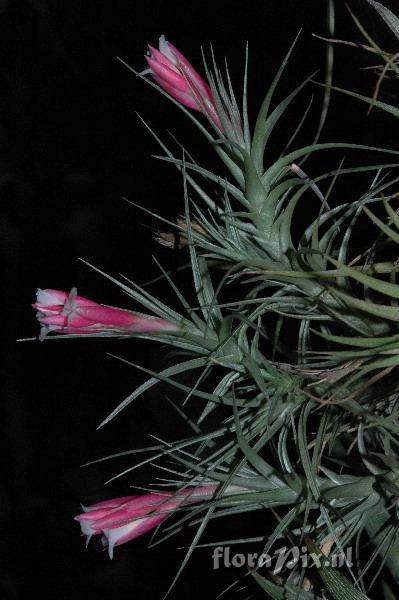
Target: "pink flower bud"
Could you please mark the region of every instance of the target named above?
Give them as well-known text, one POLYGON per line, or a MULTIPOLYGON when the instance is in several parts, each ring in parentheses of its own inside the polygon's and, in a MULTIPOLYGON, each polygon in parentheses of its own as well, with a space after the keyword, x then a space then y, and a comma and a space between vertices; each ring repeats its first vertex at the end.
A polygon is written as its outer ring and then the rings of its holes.
POLYGON ((42 327, 40 335, 41 341, 50 332, 69 334, 87 334, 107 331, 124 334, 145 332, 150 333, 164 331, 175 331, 179 328, 172 323, 160 318, 149 316, 144 316, 125 310, 102 305, 77 295, 77 289, 73 287, 70 293, 52 289, 38 290, 36 301, 32 306, 38 311, 36 316, 42 327))
MULTIPOLYGON (((168 518, 173 511, 180 506, 192 504, 211 498, 219 486, 212 484, 190 489, 185 489, 178 492, 151 493, 140 496, 130 496, 102 502, 83 508, 85 512, 75 517, 80 524, 82 533, 87 536, 87 542, 93 535, 102 534, 103 545, 108 546, 109 557, 113 558, 113 548, 137 537, 156 527, 168 518)), ((238 486, 229 486, 225 493, 229 494, 246 491, 238 486)))
POLYGON ((150 73, 155 81, 169 94, 176 100, 187 107, 205 113, 221 132, 222 128, 221 122, 217 113, 215 102, 210 88, 185 57, 162 35, 159 40, 159 50, 149 46, 149 53, 145 58, 149 68, 143 73, 150 73))

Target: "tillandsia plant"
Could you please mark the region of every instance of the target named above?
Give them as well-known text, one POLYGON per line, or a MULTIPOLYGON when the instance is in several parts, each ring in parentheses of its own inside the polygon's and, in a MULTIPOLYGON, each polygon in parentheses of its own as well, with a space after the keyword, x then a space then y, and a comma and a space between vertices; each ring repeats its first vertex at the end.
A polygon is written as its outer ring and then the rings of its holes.
POLYGON ((178 168, 183 180, 183 214, 174 222, 159 217, 162 224, 157 237, 161 244, 186 250, 197 302, 192 306, 166 270, 159 269, 176 295, 176 307, 168 307, 145 287, 101 272, 147 312, 143 314, 105 306, 67 292, 40 289, 35 305, 44 334, 62 333, 62 337, 85 336, 136 337, 160 342, 176 350, 176 363, 154 373, 121 357, 122 361, 148 374, 148 379, 115 408, 100 426, 130 408, 130 403, 161 381, 177 393, 169 402, 192 429, 187 437, 121 453, 145 452, 147 457, 115 476, 131 475, 137 467, 156 463, 168 476, 143 495, 101 500, 76 517, 85 536, 101 534, 112 558, 114 548, 164 523, 162 540, 177 534, 185 526, 196 530, 173 585, 195 549, 206 546, 220 557, 220 546, 258 546, 243 576, 230 589, 259 585, 268 597, 293 599, 399 597, 399 468, 398 447, 399 285, 395 282, 398 269, 399 216, 397 209, 399 151, 316 139, 304 147, 289 149, 295 142, 296 130, 282 155, 274 158, 268 151, 268 140, 289 106, 311 79, 311 75, 277 105, 273 95, 295 46, 291 47, 267 92, 252 129, 247 108, 247 63, 245 68, 242 101, 239 105, 227 68, 222 74, 214 57, 202 76, 163 35, 157 49, 150 45, 145 71, 135 73, 181 109, 220 158, 221 172, 215 173, 196 163, 187 150, 179 146, 178 156, 147 126, 163 151, 159 158, 178 168), (360 167, 331 166, 327 172, 308 174, 303 163, 311 154, 340 149, 372 152, 391 161, 360 167), (232 519, 244 514, 253 515, 258 534, 222 541, 203 541, 203 533, 221 516, 232 519), (336 180, 365 172, 363 191, 343 203, 334 199, 336 180), (265 560, 284 546, 292 559, 274 566, 265 560), (315 215, 304 225, 297 208, 311 205, 315 215), (367 223, 370 237, 359 250, 358 230, 367 223), (192 372, 193 384, 182 383, 179 374, 192 372), (311 561, 300 560, 297 548, 305 549, 311 561), (339 570, 332 559, 339 555, 343 559, 339 570))

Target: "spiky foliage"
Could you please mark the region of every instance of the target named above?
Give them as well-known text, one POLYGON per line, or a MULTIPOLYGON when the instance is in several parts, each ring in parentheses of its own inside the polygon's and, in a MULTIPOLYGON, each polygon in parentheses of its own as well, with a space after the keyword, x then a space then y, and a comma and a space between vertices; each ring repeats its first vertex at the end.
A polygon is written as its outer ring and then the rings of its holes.
MULTIPOLYGON (((343 89, 338 87, 330 86, 333 89, 358 99, 365 103, 369 104, 369 113, 374 107, 399 118, 399 109, 396 104, 392 104, 379 100, 379 97, 384 80, 390 78, 399 79, 399 52, 392 53, 385 50, 376 42, 351 10, 347 7, 350 14, 355 24, 365 40, 366 44, 360 44, 345 40, 331 39, 328 42, 347 45, 358 48, 360 48, 380 60, 380 64, 367 67, 378 75, 373 96, 371 97, 354 90, 343 89)), ((371 5, 382 19, 396 39, 399 40, 399 17, 381 3, 374 0, 364 0, 371 5)), ((396 92, 394 97, 398 97, 396 92)))
POLYGON ((323 585, 316 585, 313 572, 301 567, 284 571, 270 581, 255 571, 251 574, 270 597, 277 598, 364 598, 382 568, 392 577, 383 581, 388 599, 392 582, 399 586, 398 496, 399 492, 398 430, 399 400, 397 381, 399 338, 399 286, 396 282, 399 217, 394 205, 399 178, 395 173, 397 152, 391 151, 391 163, 358 168, 339 165, 324 173, 308 175, 303 163, 312 153, 345 149, 386 155, 390 151, 352 144, 316 142, 284 153, 275 160, 267 154, 268 140, 288 107, 310 80, 306 80, 275 106, 274 93, 292 51, 292 47, 269 87, 253 129, 249 125, 245 71, 242 105, 240 110, 227 72, 222 75, 214 60, 208 78, 224 130, 223 136, 215 137, 205 125, 180 106, 212 146, 225 168, 216 174, 195 162, 181 145, 177 155, 152 131, 164 154, 158 157, 179 169, 183 183, 184 215, 176 223, 163 221, 159 238, 167 246, 177 231, 181 248, 187 247, 197 304, 191 305, 166 271, 160 271, 173 288, 180 311, 165 305, 144 287, 102 273, 149 311, 180 326, 180 334, 141 334, 137 337, 160 341, 176 350, 174 365, 154 373, 122 357, 118 359, 147 373, 149 378, 135 390, 102 422, 103 426, 158 382, 170 383, 170 404, 185 420, 191 434, 180 440, 162 440, 143 450, 134 449, 121 454, 147 452, 146 457, 116 476, 131 475, 137 467, 156 463, 167 475, 157 484, 185 486, 211 481, 221 483, 213 501, 183 510, 164 530, 163 540, 189 525, 196 530, 178 575, 196 547, 220 545, 221 541, 203 541, 204 530, 216 519, 249 513, 269 515, 269 527, 259 524, 257 536, 224 541, 230 544, 258 544, 258 552, 268 553, 282 545, 308 545, 313 553, 333 554, 354 546, 357 555, 354 567, 348 566, 346 575, 316 563, 323 585), (334 198, 337 180, 364 172, 364 188, 359 197, 334 198), (247 491, 229 498, 222 494, 229 484, 238 484, 247 491), (356 248, 359 226, 368 228, 370 241, 356 248), (192 386, 181 382, 179 374, 192 372, 192 386), (305 226, 295 217, 300 213, 310 214, 305 226), (371 545, 367 554, 359 550, 367 543, 371 545))

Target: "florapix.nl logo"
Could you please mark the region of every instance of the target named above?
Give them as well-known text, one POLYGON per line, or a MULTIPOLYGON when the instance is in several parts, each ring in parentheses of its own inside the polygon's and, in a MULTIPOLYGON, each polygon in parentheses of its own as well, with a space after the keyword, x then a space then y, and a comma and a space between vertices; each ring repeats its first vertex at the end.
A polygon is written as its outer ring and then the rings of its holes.
POLYGON ((320 553, 310 552, 306 546, 283 547, 278 549, 272 555, 267 553, 243 553, 233 552, 231 546, 220 546, 214 548, 212 555, 213 569, 226 568, 240 568, 245 567, 251 569, 258 569, 264 567, 272 570, 273 574, 278 574, 285 568, 292 569, 297 566, 304 567, 308 567, 315 566, 316 568, 325 567, 340 568, 344 566, 350 567, 353 566, 352 555, 352 547, 347 547, 344 552, 332 553, 327 556, 320 553))

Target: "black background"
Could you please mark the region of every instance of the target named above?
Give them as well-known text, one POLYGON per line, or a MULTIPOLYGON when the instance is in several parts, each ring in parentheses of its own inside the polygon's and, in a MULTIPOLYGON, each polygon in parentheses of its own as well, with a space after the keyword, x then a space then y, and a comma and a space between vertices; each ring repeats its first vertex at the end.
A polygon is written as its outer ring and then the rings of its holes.
MULTIPOLYGON (((184 257, 157 246, 151 236, 157 222, 120 198, 124 196, 171 219, 182 209, 182 186, 177 170, 150 157, 158 148, 135 114, 137 110, 164 139, 170 129, 208 168, 221 168, 209 149, 181 112, 116 61, 117 54, 140 71, 148 42, 154 45, 162 32, 201 70, 201 44, 207 53, 211 41, 218 59, 227 56, 234 85, 241 86, 246 40, 250 50, 250 107, 252 116, 299 27, 303 29, 295 53, 277 94, 279 100, 317 68, 322 79, 325 45, 310 34, 325 34, 325 1, 274 0, 233 3, 217 0, 211 3, 71 0, 0 1, 1 89, 1 200, 0 233, 2 276, 2 306, 4 367, 2 411, 3 475, 0 481, 0 549, 2 598, 28 598, 36 590, 43 599, 98 598, 163 597, 185 553, 175 548, 190 541, 187 535, 148 552, 148 535, 118 548, 112 563, 95 542, 85 551, 78 525, 71 519, 83 504, 130 493, 130 485, 152 483, 159 472, 149 467, 105 486, 103 481, 131 463, 118 461, 80 468, 81 463, 115 452, 151 444, 151 432, 169 439, 187 433, 179 419, 165 403, 162 386, 139 400, 98 433, 95 426, 143 379, 143 375, 104 355, 109 350, 156 369, 169 363, 163 348, 140 341, 90 340, 15 343, 17 338, 37 335, 38 328, 30 306, 37 286, 69 290, 75 284, 80 294, 103 303, 135 309, 117 288, 77 260, 80 256, 111 274, 122 273, 140 283, 159 273, 151 258, 154 253, 169 269, 184 263, 184 257)), ((367 118, 366 107, 336 93, 323 135, 322 141, 349 141, 395 148, 395 122, 375 110, 367 118)), ((237 573, 212 574, 210 551, 198 551, 172 594, 174 598, 214 597, 237 573)), ((335 84, 372 94, 375 78, 360 68, 374 63, 368 54, 349 48, 337 47, 335 84)), ((319 114, 321 89, 310 86, 273 136, 269 151, 271 161, 288 139, 313 91, 313 116, 319 114)), ((363 0, 349 2, 370 33, 394 51, 394 40, 363 0)), ((342 2, 337 1, 337 37, 362 41, 342 2)), ((315 158, 310 167, 317 173, 336 167, 340 156, 315 158)), ((297 143, 311 143, 318 123, 310 118, 297 143)), ((220 530, 221 537, 235 537, 241 528, 231 521, 220 530)), ((340 202, 356 196, 354 181, 341 189, 340 202)), ((176 303, 163 285, 155 289, 167 302, 176 303)), ((190 295, 190 281, 177 275, 190 295)), ((364 154, 357 163, 371 161, 364 154)), ((397 2, 384 2, 393 9, 397 2)))

